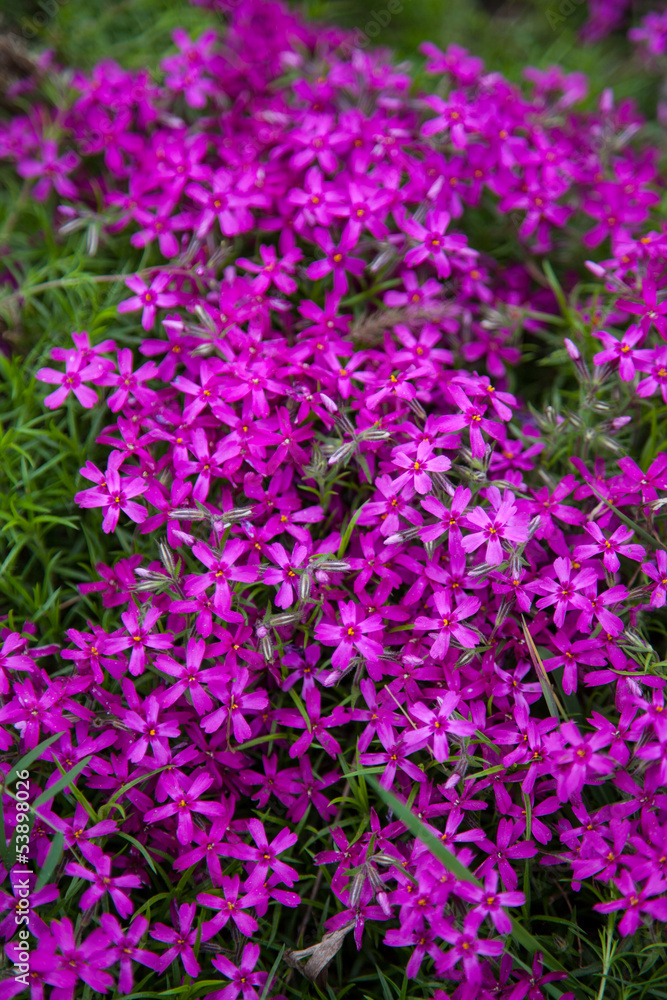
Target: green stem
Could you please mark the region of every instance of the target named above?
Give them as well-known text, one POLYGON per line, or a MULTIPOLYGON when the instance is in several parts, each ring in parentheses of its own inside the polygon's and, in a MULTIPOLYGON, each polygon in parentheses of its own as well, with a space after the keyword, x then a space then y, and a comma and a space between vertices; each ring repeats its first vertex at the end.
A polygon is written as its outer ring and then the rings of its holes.
POLYGON ((613 939, 614 914, 609 914, 609 923, 606 931, 602 931, 603 941, 603 953, 602 974, 596 1000, 603 1000, 609 971, 616 948, 617 943, 613 939))
MULTIPOLYGON (((98 283, 111 283, 125 280, 130 274, 123 273, 114 275, 84 275, 77 277, 65 277, 36 284, 27 288, 21 288, 0 300, 0 306, 14 300, 25 299, 35 294, 51 289, 78 285, 87 281, 98 283)), ((130 272, 142 277, 168 268, 174 274, 178 273, 192 278, 196 277, 187 269, 173 268, 169 265, 157 265, 142 269, 136 272, 130 272)))
POLYGON ((8 216, 0 234, 0 247, 11 233, 15 225, 21 211, 26 201, 33 181, 29 178, 25 180, 22 188, 13 210, 8 216))

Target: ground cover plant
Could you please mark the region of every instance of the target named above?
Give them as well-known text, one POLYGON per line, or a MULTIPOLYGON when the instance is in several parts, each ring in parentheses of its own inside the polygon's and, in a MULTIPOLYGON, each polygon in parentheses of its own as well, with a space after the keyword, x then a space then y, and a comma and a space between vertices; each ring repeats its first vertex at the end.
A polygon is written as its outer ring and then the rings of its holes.
MULTIPOLYGON (((274 0, 216 1, 193 11, 193 32, 178 28, 156 74, 105 59, 88 71, 63 69, 49 52, 34 58, 11 40, 0 153, 7 192, 0 242, 3 247, 2 524, 0 692, 2 997, 240 997, 502 998, 661 997, 667 995, 666 674, 667 319, 662 151, 658 126, 608 89, 591 96, 584 74, 527 68, 520 86, 460 47, 424 44, 420 79, 344 30, 311 23, 274 0)), ((649 72, 659 81, 667 46, 667 16, 649 12, 629 34, 649 72)), ((587 31, 614 29, 609 9, 596 5, 587 31)))

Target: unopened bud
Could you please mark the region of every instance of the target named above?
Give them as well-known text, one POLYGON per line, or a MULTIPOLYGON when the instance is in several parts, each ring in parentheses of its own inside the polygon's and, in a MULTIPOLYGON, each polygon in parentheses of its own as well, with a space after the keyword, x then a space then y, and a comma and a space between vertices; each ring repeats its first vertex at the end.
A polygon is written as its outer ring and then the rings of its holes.
POLYGON ((337 426, 344 432, 352 436, 355 435, 355 429, 347 415, 341 411, 336 415, 335 420, 337 426))
POLYGON ((634 648, 651 651, 653 651, 653 647, 635 630, 629 627, 626 627, 623 634, 625 639, 631 643, 634 648))
POLYGON ((409 402, 409 406, 410 408, 417 418, 424 422, 425 422, 427 418, 427 414, 420 402, 416 399, 410 399, 409 402))
POLYGON ((606 274, 606 269, 596 262, 591 260, 588 260, 584 262, 585 267, 598 279, 604 279, 606 274))
POLYGON ((222 514, 222 521, 226 523, 234 523, 247 520, 252 516, 253 511, 253 507, 245 507, 241 508, 235 508, 222 514))
POLYGON ((486 562, 473 567, 468 570, 468 575, 474 578, 485 576, 487 576, 494 570, 498 569, 498 566, 490 564, 486 562))
POLYGON ((276 615, 271 617, 270 622, 272 627, 280 628, 300 621, 302 617, 302 613, 301 609, 297 609, 297 610, 276 615))
POLYGON ((309 573, 304 573, 299 577, 298 596, 300 601, 307 601, 310 596, 312 587, 312 579, 309 573))
POLYGON ((329 572, 346 572, 350 571, 351 567, 349 563, 342 560, 324 560, 318 564, 318 568, 325 569, 329 572))
POLYGON ((542 519, 541 515, 537 515, 531 519, 528 530, 529 534, 529 538, 532 538, 542 523, 542 519))
POLYGON ((175 576, 176 570, 176 564, 170 547, 162 538, 158 543, 158 549, 161 560, 166 570, 172 577, 175 576))
POLYGON ((597 438, 597 443, 611 451, 618 453, 623 451, 622 447, 617 442, 607 435, 599 435, 597 438))
POLYGON ((170 520, 174 520, 183 519, 193 521, 202 521, 207 519, 207 515, 202 511, 192 508, 177 508, 170 511, 168 515, 170 520))
POLYGON ((421 526, 414 526, 391 535, 384 539, 384 545, 400 544, 417 538, 421 529, 421 526))
MULTIPOLYGON (((144 569, 140 582, 133 589, 140 593, 157 592, 171 583, 170 578, 163 574, 155 573, 144 569)), ((138 568, 136 571, 137 575, 141 574, 138 568)))
POLYGON ((328 464, 329 466, 337 464, 344 461, 354 453, 356 449, 356 442, 349 442, 336 449, 328 459, 328 464))
POLYGON ((209 312, 200 305, 195 305, 194 311, 202 325, 209 331, 215 334, 217 334, 215 322, 209 312))
POLYGON ((389 439, 392 435, 389 431, 379 428, 370 428, 370 429, 363 431, 358 435, 361 440, 373 442, 378 441, 383 441, 389 439))

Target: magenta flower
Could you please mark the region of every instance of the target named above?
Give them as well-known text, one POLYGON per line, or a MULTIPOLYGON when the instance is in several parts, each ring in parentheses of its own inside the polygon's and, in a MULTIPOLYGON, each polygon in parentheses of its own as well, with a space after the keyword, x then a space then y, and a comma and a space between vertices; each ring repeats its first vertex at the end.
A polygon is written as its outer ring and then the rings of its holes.
POLYGON ((444 975, 461 961, 465 976, 465 991, 462 995, 467 999, 476 996, 482 977, 482 967, 478 956, 488 956, 499 957, 505 946, 501 939, 484 939, 477 937, 477 932, 484 917, 480 912, 469 912, 464 919, 462 930, 457 929, 446 917, 437 923, 437 929, 440 937, 449 942, 452 946, 437 963, 437 975, 444 975))
POLYGON ((557 580, 551 579, 549 575, 543 575, 533 586, 536 591, 546 595, 537 601, 537 608, 552 607, 555 603, 554 622, 558 628, 562 628, 565 618, 566 611, 572 608, 583 610, 588 609, 589 603, 582 590, 597 581, 596 571, 590 568, 581 570, 573 575, 571 560, 564 557, 559 557, 554 560, 553 567, 557 580))
POLYGON ((128 753, 128 759, 133 763, 138 763, 142 761, 150 748, 156 759, 160 764, 164 764, 168 761, 169 738, 176 739, 180 734, 180 727, 177 719, 171 718, 161 721, 160 714, 164 706, 164 695, 160 699, 154 695, 149 695, 143 706, 144 717, 134 710, 125 711, 122 715, 123 724, 138 734, 128 753))
POLYGON ((419 630, 430 631, 430 635, 434 640, 430 650, 431 657, 436 660, 444 659, 453 637, 464 648, 473 648, 481 642, 478 633, 460 623, 478 611, 481 601, 475 597, 464 597, 455 607, 451 597, 446 593, 441 591, 434 594, 433 600, 440 617, 435 619, 422 616, 416 618, 414 627, 419 630))
POLYGON ((656 563, 648 562, 642 564, 641 569, 656 584, 651 589, 651 607, 660 608, 664 606, 667 600, 667 551, 660 549, 656 553, 656 563))
POLYGON ((260 951, 259 945, 247 943, 243 950, 240 965, 236 966, 225 956, 219 955, 212 959, 212 963, 231 983, 222 990, 210 994, 211 1000, 235 1000, 241 993, 243 1000, 259 1000, 260 995, 255 988, 264 986, 268 977, 267 973, 253 971, 259 959, 260 951))
POLYGON ((77 154, 70 150, 58 157, 57 144, 51 140, 45 140, 39 151, 42 159, 27 158, 20 161, 17 166, 17 171, 23 178, 39 178, 32 191, 32 196, 38 201, 46 201, 53 187, 62 198, 77 199, 78 191, 76 184, 67 176, 79 165, 80 160, 77 154))
POLYGON ((443 534, 448 533, 448 546, 450 551, 459 545, 462 539, 460 522, 468 506, 472 495, 470 489, 458 486, 454 491, 449 509, 437 498, 430 496, 424 498, 421 502, 423 508, 439 520, 434 524, 425 525, 420 531, 420 537, 427 542, 439 541, 443 534))
POLYGON ((138 888, 141 884, 141 880, 138 876, 131 874, 116 876, 111 875, 112 858, 97 847, 91 845, 87 853, 87 859, 95 866, 92 871, 75 862, 69 862, 65 868, 66 873, 93 883, 81 898, 80 905, 83 910, 93 906, 98 902, 108 893, 120 915, 125 918, 133 912, 134 907, 129 897, 121 889, 133 887, 138 888))
POLYGON ((379 782, 382 787, 389 789, 393 784, 397 769, 401 770, 413 780, 421 782, 426 779, 424 773, 409 759, 409 755, 414 752, 413 748, 406 745, 402 737, 398 737, 391 727, 378 728, 378 736, 385 752, 360 753, 359 762, 364 766, 374 766, 381 765, 384 769, 380 778, 379 782))
POLYGON ((404 451, 397 451, 393 457, 394 466, 408 470, 400 474, 394 482, 394 488, 400 489, 407 484, 411 485, 418 493, 423 494, 429 493, 432 488, 431 474, 445 472, 451 468, 451 461, 445 456, 435 456, 431 445, 424 441, 418 445, 416 456, 407 456, 404 451))
POLYGON ((213 702, 202 685, 212 678, 219 678, 223 676, 218 668, 201 669, 202 660, 207 656, 207 648, 204 639, 192 637, 188 641, 185 653, 184 662, 180 663, 171 656, 160 655, 155 658, 154 665, 156 669, 176 678, 175 682, 162 697, 161 702, 164 707, 171 706, 188 692, 195 711, 201 716, 213 708, 213 702))
POLYGON ((64 373, 50 368, 41 368, 34 375, 39 380, 60 387, 45 397, 44 405, 51 409, 55 409, 61 405, 72 391, 81 405, 90 410, 99 400, 96 391, 83 383, 90 380, 100 386, 111 384, 109 373, 113 367, 113 363, 99 358, 83 366, 78 354, 72 353, 66 356, 66 367, 64 373))
POLYGON ((247 828, 256 846, 239 843, 229 845, 229 855, 252 863, 252 870, 246 882, 246 889, 251 890, 261 887, 266 881, 269 871, 273 871, 280 881, 290 887, 298 880, 298 871, 279 859, 278 855, 292 847, 297 841, 297 835, 284 828, 269 844, 263 824, 258 819, 249 819, 247 823, 247 828))
POLYGON ((185 589, 187 595, 199 595, 211 585, 215 585, 215 600, 217 605, 227 611, 231 608, 231 596, 230 581, 251 582, 259 579, 260 573, 256 565, 234 565, 250 548, 249 543, 236 539, 226 542, 223 553, 216 553, 209 546, 202 542, 197 542, 192 548, 193 554, 209 571, 199 575, 188 577, 185 589))
POLYGON ((485 916, 489 916, 496 930, 503 935, 511 933, 512 926, 511 919, 502 907, 522 906, 525 902, 525 893, 518 891, 510 891, 498 892, 498 874, 495 869, 488 872, 485 878, 484 886, 477 886, 469 882, 462 882, 457 889, 457 895, 469 902, 475 904, 473 912, 485 916))
POLYGON ((357 246, 361 229, 357 222, 349 221, 344 230, 337 245, 328 231, 317 227, 314 231, 314 239, 317 244, 327 255, 323 260, 318 260, 309 265, 306 274, 312 280, 320 280, 332 271, 334 281, 333 290, 335 295, 343 296, 348 290, 347 272, 356 275, 362 274, 366 266, 365 261, 360 258, 350 256, 350 252, 357 246))
POLYGON ((648 913, 654 920, 667 921, 667 898, 651 899, 650 897, 667 892, 667 881, 660 873, 655 873, 650 876, 642 889, 638 889, 628 871, 622 870, 615 881, 616 888, 623 894, 620 898, 604 903, 594 904, 593 909, 599 912, 606 913, 626 910, 618 924, 620 933, 624 936, 635 933, 641 922, 641 913, 648 913))
POLYGON ((144 817, 145 822, 154 823, 174 815, 178 815, 177 838, 182 845, 189 845, 193 838, 193 828, 192 813, 197 813, 212 817, 224 815, 224 808, 222 803, 204 800, 199 797, 212 785, 213 779, 210 775, 201 774, 188 784, 183 783, 174 775, 168 774, 164 780, 165 788, 172 802, 149 810, 144 817))
POLYGON ((134 983, 132 963, 136 962, 154 970, 158 969, 159 959, 155 954, 145 949, 140 947, 140 941, 145 936, 148 929, 148 920, 140 915, 135 918, 128 929, 124 930, 113 915, 106 913, 102 913, 99 918, 103 930, 111 945, 110 950, 113 960, 120 962, 120 971, 118 979, 118 988, 121 993, 127 994, 132 991, 134 983))
POLYGON ((382 628, 382 617, 376 613, 366 617, 362 605, 352 602, 340 602, 339 608, 341 621, 340 625, 335 625, 328 622, 321 622, 316 625, 314 637, 328 646, 336 645, 332 658, 332 665, 335 670, 343 671, 348 665, 356 649, 361 656, 374 661, 383 653, 382 643, 366 637, 366 633, 378 631, 382 628))
POLYGON ((477 877, 485 876, 497 867, 503 884, 509 891, 513 892, 517 889, 518 879, 516 873, 509 861, 516 860, 521 860, 535 856, 537 849, 531 840, 519 840, 522 831, 520 823, 515 823, 510 819, 502 818, 499 823, 495 843, 488 839, 481 840, 478 845, 480 849, 488 853, 489 857, 480 865, 476 872, 477 877))
POLYGON ((605 331, 598 331, 594 336, 602 341, 604 350, 595 354, 593 358, 594 364, 599 365, 619 361, 619 373, 622 381, 631 381, 634 377, 640 362, 647 359, 647 352, 636 349, 645 339, 646 333, 638 326, 632 325, 625 332, 620 340, 605 331))
POLYGON ((569 746, 555 754, 555 760, 558 765, 556 773, 556 791, 560 801, 566 801, 578 796, 590 775, 594 777, 603 776, 613 771, 616 762, 600 752, 609 742, 605 733, 601 731, 582 737, 575 723, 567 721, 560 726, 561 737, 565 739, 569 746))
POLYGON ((401 226, 417 245, 408 251, 404 259, 407 267, 415 267, 430 258, 434 264, 439 278, 447 278, 451 273, 450 253, 471 257, 477 254, 467 246, 465 237, 461 235, 445 236, 450 220, 449 213, 442 211, 432 211, 427 214, 425 226, 415 219, 405 219, 401 226))
MULTIPOLYGON (((187 975, 196 977, 201 970, 194 953, 194 947, 198 934, 197 928, 191 928, 197 908, 195 903, 181 905, 178 909, 173 904, 173 926, 168 926, 162 923, 158 923, 151 927, 150 933, 152 938, 170 945, 166 951, 158 958, 157 969, 161 974, 179 958, 187 975)), ((202 942, 206 940, 206 935, 202 929, 201 938, 202 942)))
POLYGON ((499 565, 507 556, 503 550, 502 541, 516 546, 528 539, 529 533, 526 518, 518 513, 514 495, 508 490, 503 498, 496 487, 488 487, 487 496, 493 509, 493 518, 482 507, 476 507, 463 516, 462 523, 467 527, 475 527, 480 529, 462 538, 461 545, 465 552, 476 551, 481 545, 486 544, 485 561, 492 566, 499 565))
POLYGON ((216 933, 231 919, 240 932, 248 938, 258 930, 257 920, 242 911, 255 906, 262 895, 261 891, 242 892, 240 876, 236 875, 232 877, 223 876, 220 882, 222 895, 213 895, 209 893, 198 893, 197 900, 201 905, 219 911, 207 924, 206 930, 216 933))
POLYGON ((246 713, 256 713, 268 707, 268 698, 265 691, 248 692, 249 674, 247 668, 240 668, 235 677, 226 679, 224 683, 217 680, 210 680, 209 685, 211 693, 222 703, 221 707, 203 718, 201 724, 203 730, 208 733, 214 732, 226 725, 227 738, 232 731, 236 740, 241 743, 250 738, 253 733, 245 717, 246 713))
POLYGON ((444 762, 449 757, 449 748, 447 738, 447 732, 463 737, 472 735, 476 729, 476 723, 462 719, 452 719, 451 717, 460 700, 460 696, 454 692, 450 692, 437 698, 437 709, 431 710, 422 702, 415 702, 410 709, 410 714, 422 724, 415 729, 406 733, 404 737, 404 745, 408 748, 418 749, 428 744, 432 746, 434 758, 439 762, 444 762))
POLYGON ((482 430, 494 438, 500 438, 504 433, 501 424, 484 417, 487 407, 474 405, 458 386, 448 386, 448 392, 461 412, 460 414, 443 416, 439 421, 441 430, 446 432, 460 430, 465 427, 469 428, 471 450, 474 458, 482 458, 485 453, 486 446, 483 439, 482 430))
MULTIPOLYGON (((93 930, 83 940, 76 934, 70 920, 64 916, 60 921, 52 920, 49 926, 49 932, 60 954, 56 956, 49 956, 49 968, 67 974, 67 981, 47 978, 47 982, 54 982, 62 996, 63 1000, 74 1000, 74 984, 80 979, 96 992, 106 994, 114 982, 112 975, 104 970, 115 962, 108 945, 108 939, 102 929, 93 930)), ((39 951, 32 959, 39 958, 39 951)))
POLYGON ((594 540, 594 544, 589 544, 576 546, 574 550, 575 559, 587 559, 596 554, 602 554, 604 567, 611 573, 617 572, 620 568, 619 553, 634 561, 641 562, 646 556, 645 549, 640 545, 627 543, 634 534, 633 530, 623 525, 619 526, 609 537, 605 536, 597 524, 590 521, 584 524, 584 529, 594 540))
POLYGON ((126 279, 126 285, 136 294, 118 304, 118 312, 122 314, 142 309, 142 325, 144 330, 151 330, 155 323, 157 308, 171 308, 180 304, 181 300, 180 295, 174 292, 167 292, 166 289, 172 279, 168 272, 161 272, 152 279, 148 286, 139 275, 133 275, 126 279))
POLYGON ((156 397, 154 392, 141 384, 157 375, 157 366, 152 362, 147 362, 133 372, 133 359, 131 350, 125 348, 118 351, 118 374, 112 373, 106 376, 105 384, 118 387, 114 393, 107 399, 107 405, 112 412, 116 412, 124 408, 131 396, 143 405, 149 405, 155 401, 156 397))
POLYGON ((621 299, 615 302, 615 306, 623 311, 640 317, 639 326, 644 336, 649 332, 651 325, 654 325, 663 338, 667 340, 667 301, 658 301, 656 282, 648 276, 643 279, 641 294, 642 302, 630 301, 621 299))
POLYGON ((319 689, 313 686, 308 689, 305 695, 305 704, 307 716, 307 722, 299 711, 290 709, 276 710, 274 717, 280 723, 286 722, 292 729, 304 729, 303 733, 290 748, 289 757, 300 757, 308 750, 315 739, 331 757, 335 757, 342 752, 341 745, 326 731, 330 728, 343 725, 347 720, 347 713, 339 706, 335 706, 331 715, 327 717, 322 717, 321 710, 321 697, 319 689))
POLYGON ((147 515, 147 510, 131 499, 147 491, 147 483, 139 477, 121 479, 118 469, 120 463, 114 460, 114 453, 110 457, 104 480, 99 487, 78 492, 74 498, 76 503, 85 508, 104 507, 105 511, 102 525, 104 533, 110 533, 116 529, 121 510, 136 524, 142 524, 147 515))
MULTIPOLYGON (((165 650, 172 646, 171 635, 154 631, 154 627, 161 617, 161 612, 156 608, 151 608, 145 611, 139 609, 132 601, 127 610, 120 615, 127 635, 123 639, 123 645, 118 641, 114 642, 114 649, 124 649, 131 648, 129 671, 134 676, 138 676, 144 672, 146 665, 146 650, 165 650)), ((120 640, 123 633, 117 633, 112 639, 120 640)))

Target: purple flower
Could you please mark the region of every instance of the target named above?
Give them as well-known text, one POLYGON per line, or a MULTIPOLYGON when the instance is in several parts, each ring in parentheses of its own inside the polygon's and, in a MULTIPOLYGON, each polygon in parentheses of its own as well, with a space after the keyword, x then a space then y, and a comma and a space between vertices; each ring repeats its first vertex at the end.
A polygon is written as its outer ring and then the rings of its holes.
POLYGON ((173 278, 166 272, 161 272, 152 279, 148 286, 139 275, 133 275, 126 279, 127 286, 135 292, 134 296, 122 301, 118 306, 118 312, 122 314, 142 309, 142 325, 144 330, 149 330, 154 327, 157 308, 171 308, 180 304, 181 298, 179 294, 165 290, 173 278))
POLYGON ((620 933, 624 936, 635 933, 641 922, 641 914, 645 912, 655 919, 667 921, 667 897, 656 899, 649 898, 667 892, 667 880, 657 873, 651 875, 642 889, 637 888, 629 873, 623 869, 615 881, 615 886, 621 894, 620 898, 604 903, 594 904, 593 909, 599 912, 608 913, 625 910, 618 926, 620 933))
POLYGON ((96 488, 85 490, 75 494, 74 501, 84 508, 104 507, 105 511, 102 526, 105 533, 113 532, 117 525, 121 510, 135 523, 141 524, 147 516, 147 509, 134 502, 133 498, 145 492, 148 484, 139 477, 121 479, 118 470, 120 462, 113 457, 119 453, 112 453, 103 482, 96 488))
POLYGON ((336 649, 332 657, 332 665, 336 670, 343 671, 348 665, 355 649, 365 658, 375 660, 384 652, 380 642, 366 637, 366 633, 378 631, 382 628, 382 617, 376 613, 366 617, 362 605, 343 601, 339 606, 341 625, 334 625, 327 622, 319 622, 315 630, 315 637, 328 646, 335 645, 336 649))
POLYGON ((269 844, 262 822, 256 819, 249 819, 247 823, 247 828, 256 846, 241 844, 230 844, 229 849, 230 856, 253 863, 251 873, 246 882, 246 889, 251 890, 262 886, 271 870, 281 881, 290 888, 298 879, 298 871, 279 859, 278 855, 292 847, 297 841, 297 835, 284 828, 269 844))
POLYGON ((264 972, 254 972, 260 953, 260 945, 248 943, 243 950, 240 963, 237 967, 226 956, 218 955, 212 959, 212 963, 231 983, 222 990, 210 994, 211 1000, 235 1000, 241 993, 243 1000, 259 1000, 259 994, 254 987, 263 987, 269 975, 264 972))
POLYGON ((481 601, 475 597, 463 597, 455 607, 451 597, 444 592, 440 591, 434 594, 433 601, 440 617, 435 619, 419 616, 415 619, 414 628, 426 631, 431 629, 430 634, 434 641, 430 650, 431 657, 436 660, 443 659, 449 648, 452 637, 465 648, 474 648, 480 641, 479 635, 471 629, 461 624, 462 620, 470 617, 478 611, 481 601))
POLYGON ((94 866, 94 872, 77 863, 71 862, 66 865, 65 869, 66 873, 91 882, 91 886, 81 897, 80 905, 83 910, 93 906, 108 892, 117 910, 122 917, 127 917, 133 912, 134 907, 128 896, 121 889, 131 887, 139 887, 142 881, 136 876, 131 874, 112 877, 111 872, 112 858, 102 852, 99 848, 91 846, 87 853, 87 858, 94 866))
POLYGON ((199 797, 213 784, 213 778, 209 775, 201 774, 188 784, 182 783, 175 775, 167 775, 164 782, 166 790, 172 801, 166 805, 151 809, 143 816, 146 823, 154 823, 174 815, 178 815, 177 837, 180 844, 189 845, 193 838, 193 828, 192 813, 197 813, 212 817, 224 815, 224 808, 222 803, 204 800, 199 797))

